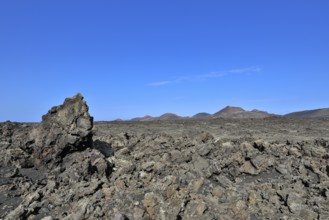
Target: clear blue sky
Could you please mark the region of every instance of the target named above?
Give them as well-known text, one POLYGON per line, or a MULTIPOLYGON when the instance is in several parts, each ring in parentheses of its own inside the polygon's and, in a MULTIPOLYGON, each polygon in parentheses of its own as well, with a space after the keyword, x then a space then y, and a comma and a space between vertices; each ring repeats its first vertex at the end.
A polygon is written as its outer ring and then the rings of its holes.
POLYGON ((167 112, 173 112, 185 116, 201 112, 213 113, 227 105, 240 106, 248 110, 259 109, 281 114, 299 110, 329 107, 329 0, 323 0, 176 0, 108 0, 104 1, 62 0, 1 0, 0 5, 0 102, 0 121, 41 121, 41 115, 46 113, 50 107, 62 103, 65 98, 81 92, 89 104, 91 113, 97 120, 127 119, 138 116, 149 115, 157 116, 167 112))

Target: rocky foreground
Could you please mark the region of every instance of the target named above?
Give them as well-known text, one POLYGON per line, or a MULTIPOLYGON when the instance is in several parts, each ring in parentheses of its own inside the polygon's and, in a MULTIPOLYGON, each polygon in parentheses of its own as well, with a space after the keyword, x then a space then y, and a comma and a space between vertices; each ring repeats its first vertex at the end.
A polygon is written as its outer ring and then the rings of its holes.
POLYGON ((214 119, 142 122, 118 122, 98 123, 94 125, 83 97, 79 95, 66 99, 63 105, 51 109, 39 124, 27 124, 7 122, 0 124, 0 219, 113 219, 117 220, 132 219, 266 219, 329 219, 329 120, 297 120, 276 118, 235 120, 229 119, 214 119))

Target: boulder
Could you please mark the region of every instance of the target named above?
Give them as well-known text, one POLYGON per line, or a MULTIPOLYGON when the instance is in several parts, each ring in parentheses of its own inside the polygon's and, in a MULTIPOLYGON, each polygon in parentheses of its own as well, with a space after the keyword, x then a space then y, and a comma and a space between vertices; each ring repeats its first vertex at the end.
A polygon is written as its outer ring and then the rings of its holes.
POLYGON ((76 151, 81 151, 92 146, 92 136, 93 120, 88 111, 88 107, 81 94, 78 94, 70 98, 66 98, 63 105, 52 107, 47 114, 42 117, 42 121, 31 133, 31 141, 28 143, 32 143, 32 153, 33 157, 39 160, 42 164, 46 164, 59 162, 69 153, 76 151))

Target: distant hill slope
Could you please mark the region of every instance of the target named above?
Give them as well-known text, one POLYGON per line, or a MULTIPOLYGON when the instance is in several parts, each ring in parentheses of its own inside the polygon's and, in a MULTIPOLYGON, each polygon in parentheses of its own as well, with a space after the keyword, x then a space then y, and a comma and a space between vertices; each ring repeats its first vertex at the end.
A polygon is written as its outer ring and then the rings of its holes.
POLYGON ((329 108, 324 108, 322 109, 308 110, 304 111, 294 112, 284 115, 285 117, 294 118, 329 118, 329 108))
POLYGON ((153 120, 154 117, 147 115, 143 117, 137 117, 130 120, 132 121, 148 121, 153 120))
POLYGON ((166 113, 157 118, 155 119, 162 120, 175 120, 183 118, 183 117, 177 115, 172 113, 166 113))
POLYGON ((266 118, 272 116, 274 116, 274 114, 269 114, 268 112, 257 110, 251 110, 253 111, 249 111, 239 112, 235 113, 229 116, 231 118, 266 118))
POLYGON ((226 107, 217 112, 213 114, 213 117, 228 117, 234 114, 244 112, 246 111, 240 107, 238 107, 226 106, 226 107))
POLYGON ((219 111, 214 114, 213 113, 213 117, 218 118, 265 118, 273 115, 268 113, 264 111, 257 110, 247 111, 240 107, 236 107, 228 106, 219 111))
POLYGON ((197 119, 208 118, 212 117, 212 115, 208 113, 204 112, 200 112, 202 113, 198 113, 191 117, 197 119))
POLYGON ((130 120, 132 121, 149 121, 164 120, 164 121, 171 120, 176 120, 184 118, 182 117, 172 113, 166 113, 158 117, 154 117, 147 115, 143 117, 137 117, 130 120))

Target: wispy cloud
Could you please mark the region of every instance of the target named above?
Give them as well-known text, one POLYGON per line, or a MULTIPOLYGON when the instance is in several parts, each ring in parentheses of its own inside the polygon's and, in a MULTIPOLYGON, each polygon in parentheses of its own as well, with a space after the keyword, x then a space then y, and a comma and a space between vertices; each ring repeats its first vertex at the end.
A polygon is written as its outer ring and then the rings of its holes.
POLYGON ((167 85, 176 83, 180 83, 190 81, 204 80, 212 78, 218 78, 223 77, 228 75, 239 74, 252 74, 261 72, 263 70, 259 67, 248 67, 244 68, 239 68, 222 71, 214 71, 206 74, 194 75, 186 76, 182 77, 178 77, 172 80, 167 80, 155 82, 148 83, 147 86, 151 86, 154 87, 167 85))
POLYGON ((248 68, 244 68, 232 69, 227 72, 229 73, 253 73, 260 72, 263 70, 259 67, 246 67, 248 68))
POLYGON ((202 78, 217 78, 222 77, 227 75, 238 74, 251 74, 261 72, 262 69, 259 67, 248 67, 246 68, 240 68, 223 71, 219 71, 211 72, 207 74, 200 75, 197 77, 202 78))
POLYGON ((172 83, 172 81, 158 81, 160 82, 154 82, 146 84, 149 86, 161 86, 166 85, 172 83))
POLYGON ((186 77, 178 77, 172 80, 168 80, 153 82, 147 84, 147 86, 157 87, 158 86, 162 86, 175 83, 180 83, 182 82, 191 80, 193 77, 194 76, 190 76, 186 77))

